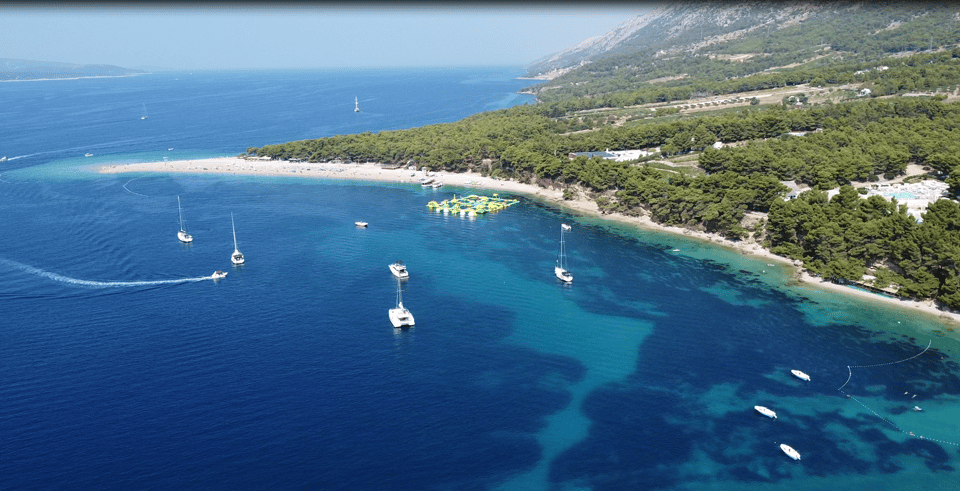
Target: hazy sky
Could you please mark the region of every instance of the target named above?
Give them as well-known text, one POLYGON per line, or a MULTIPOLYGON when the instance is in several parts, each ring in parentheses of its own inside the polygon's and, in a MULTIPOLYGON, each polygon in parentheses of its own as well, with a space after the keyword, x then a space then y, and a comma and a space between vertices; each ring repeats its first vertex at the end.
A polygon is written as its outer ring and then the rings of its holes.
POLYGON ((654 8, 652 4, 589 4, 585 3, 529 4, 489 3, 465 4, 452 2, 446 3, 300 3, 261 8, 249 3, 193 4, 43 4, 20 6, 0 5, 0 57, 89 64, 186 69, 301 68, 352 67, 510 65, 521 66, 595 36, 602 35, 622 23, 654 8))

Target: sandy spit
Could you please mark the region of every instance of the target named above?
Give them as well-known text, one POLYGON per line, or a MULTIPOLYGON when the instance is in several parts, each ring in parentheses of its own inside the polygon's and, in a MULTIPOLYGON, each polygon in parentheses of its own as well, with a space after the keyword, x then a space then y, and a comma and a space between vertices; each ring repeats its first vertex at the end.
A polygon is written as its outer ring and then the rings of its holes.
MULTIPOLYGON (((660 225, 645 216, 631 217, 619 214, 602 214, 594 201, 585 198, 562 200, 562 191, 508 180, 499 180, 473 173, 424 172, 405 169, 386 169, 375 163, 297 163, 284 161, 250 160, 234 157, 220 157, 206 159, 108 165, 99 166, 98 171, 104 174, 135 172, 158 173, 203 173, 227 175, 290 176, 314 178, 407 183, 419 183, 422 178, 429 177, 444 184, 495 191, 504 191, 538 197, 574 211, 644 228, 682 235, 732 248, 745 255, 756 256, 768 261, 797 266, 792 260, 773 254, 754 241, 734 242, 713 234, 660 225)), ((796 276, 797 281, 845 295, 881 302, 922 312, 945 322, 960 322, 960 314, 942 310, 932 301, 918 301, 890 298, 826 281, 813 276, 797 267, 796 276)))

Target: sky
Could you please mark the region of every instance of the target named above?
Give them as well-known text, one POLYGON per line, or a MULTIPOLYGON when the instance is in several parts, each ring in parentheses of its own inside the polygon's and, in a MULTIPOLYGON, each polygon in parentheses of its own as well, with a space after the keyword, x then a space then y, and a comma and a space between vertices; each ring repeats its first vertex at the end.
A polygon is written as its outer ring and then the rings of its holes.
POLYGON ((526 66, 539 59, 575 45, 589 38, 605 34, 622 23, 656 8, 651 3, 528 3, 448 3, 294 3, 260 8, 254 3, 60 4, 0 4, 0 58, 7 58, 85 64, 110 64, 128 68, 207 69, 284 69, 446 66, 526 66))

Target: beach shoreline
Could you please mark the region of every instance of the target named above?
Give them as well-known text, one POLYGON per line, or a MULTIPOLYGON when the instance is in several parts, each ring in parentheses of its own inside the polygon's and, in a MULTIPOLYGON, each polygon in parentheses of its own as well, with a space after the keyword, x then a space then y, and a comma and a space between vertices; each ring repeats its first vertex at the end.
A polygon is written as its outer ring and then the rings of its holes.
POLYGON ((429 172, 406 168, 386 168, 374 163, 315 163, 252 159, 236 157, 217 157, 200 159, 118 164, 104 164, 96 167, 96 171, 102 174, 129 173, 185 173, 262 176, 288 176, 323 179, 367 181, 419 184, 424 177, 448 185, 492 191, 504 191, 540 198, 581 214, 634 226, 638 228, 675 234, 727 247, 745 256, 753 256, 795 268, 794 278, 799 283, 849 296, 921 312, 945 323, 960 323, 960 314, 939 309, 932 300, 921 301, 888 297, 823 280, 812 275, 791 259, 776 255, 753 241, 735 242, 714 234, 658 224, 646 216, 633 217, 615 213, 602 213, 595 201, 584 198, 564 200, 562 191, 514 181, 482 176, 476 173, 429 172))

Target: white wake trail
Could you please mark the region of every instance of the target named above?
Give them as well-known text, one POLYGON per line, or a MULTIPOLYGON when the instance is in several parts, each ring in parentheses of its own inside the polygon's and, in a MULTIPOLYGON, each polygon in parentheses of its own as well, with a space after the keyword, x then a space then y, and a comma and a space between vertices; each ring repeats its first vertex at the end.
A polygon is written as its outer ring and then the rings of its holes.
POLYGON ((0 258, 0 263, 10 266, 23 271, 60 282, 83 287, 96 288, 106 288, 129 287, 146 286, 195 282, 214 279, 210 276, 164 280, 142 281, 96 281, 73 278, 44 270, 14 261, 0 258))

